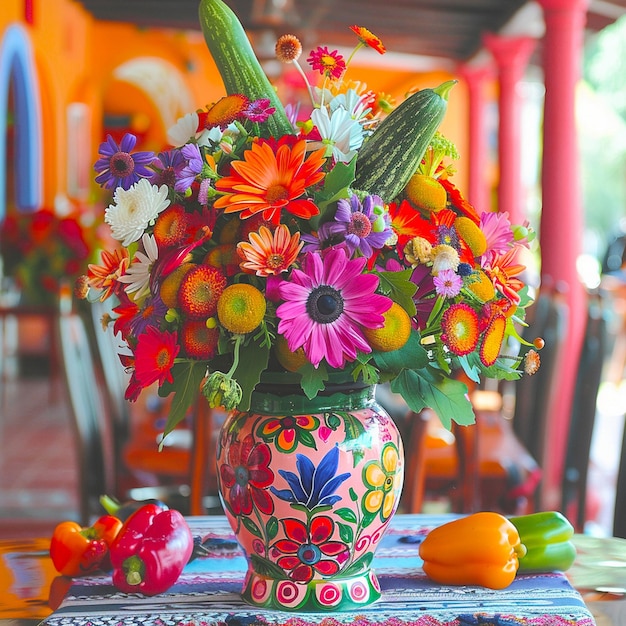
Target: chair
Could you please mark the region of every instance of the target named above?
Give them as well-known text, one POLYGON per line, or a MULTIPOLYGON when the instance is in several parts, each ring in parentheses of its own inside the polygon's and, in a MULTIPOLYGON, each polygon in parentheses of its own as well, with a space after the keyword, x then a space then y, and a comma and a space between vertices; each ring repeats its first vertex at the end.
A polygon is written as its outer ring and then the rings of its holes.
POLYGON ((102 302, 91 303, 86 321, 98 358, 97 363, 103 382, 102 388, 106 395, 115 434, 116 466, 118 470, 117 492, 132 497, 159 497, 163 499, 180 498, 182 493, 186 501, 182 506, 187 507, 190 514, 198 515, 207 512, 205 504, 208 497, 217 493, 215 466, 215 432, 219 421, 214 421, 214 414, 223 419, 224 413, 211 411, 200 393, 185 422, 166 438, 163 450, 159 452, 158 447, 169 409, 170 400, 159 396, 155 387, 145 390, 135 404, 128 402, 123 396, 130 377, 121 364, 118 353, 124 346, 123 340, 115 335, 111 326, 102 329, 101 319, 104 315, 113 314, 112 298, 102 302))
POLYGON ((90 521, 101 509, 98 499, 101 494, 113 494, 115 479, 115 469, 113 441, 113 432, 106 418, 107 408, 99 391, 99 382, 93 366, 94 361, 92 351, 82 319, 74 313, 61 311, 56 320, 55 330, 61 355, 61 368, 65 389, 71 412, 76 442, 76 450, 78 465, 79 503, 80 523, 87 526, 90 521))
POLYGON ((597 395, 602 378, 608 341, 606 309, 601 294, 592 294, 589 302, 585 336, 583 342, 578 370, 569 431, 563 480, 561 510, 568 513, 568 518, 572 520, 578 532, 583 532, 586 519, 587 489, 587 477, 591 444, 595 421, 597 395))
MULTIPOLYGON (((178 429, 168 438, 162 451, 158 450, 159 438, 166 420, 169 402, 157 395, 156 390, 145 390, 137 403, 124 407, 118 401, 124 397, 125 384, 105 384, 105 362, 111 368, 121 368, 116 353, 114 361, 108 351, 116 352, 116 343, 100 341, 101 351, 94 350, 98 335, 85 323, 97 317, 78 314, 67 301, 61 309, 56 328, 61 354, 61 368, 76 437, 79 468, 79 494, 81 523, 88 523, 93 516, 103 513, 98 497, 105 493, 124 501, 130 497, 141 499, 154 497, 165 501, 186 513, 199 514, 206 512, 204 501, 215 474, 210 469, 212 439, 203 434, 213 431, 212 414, 205 400, 199 395, 197 404, 190 412, 188 427, 178 429), (195 424, 202 429, 202 436, 194 437, 195 424), (192 477, 192 458, 196 472, 192 477)), ((109 368, 109 381, 115 380, 109 368)))
MULTIPOLYGON (((467 427, 453 425, 450 433, 444 431, 434 414, 425 435, 424 447, 425 498, 447 496, 454 511, 468 513, 483 509, 498 510, 507 514, 529 513, 536 508, 537 489, 540 484, 544 434, 548 418, 548 403, 551 391, 555 389, 556 365, 563 349, 567 319, 567 306, 558 290, 545 288, 539 295, 529 311, 527 337, 544 337, 546 345, 541 352, 542 365, 538 373, 504 385, 497 390, 475 389, 471 393, 477 424, 467 427), (513 393, 514 409, 507 407, 507 401, 513 393)), ((414 500, 412 506, 417 507, 421 504, 414 500)), ((420 508, 413 508, 411 512, 419 512, 420 508)))
POLYGON ((563 295, 558 288, 542 288, 529 313, 529 338, 542 337, 546 343, 540 353, 541 366, 536 375, 523 377, 515 383, 515 407, 512 420, 514 432, 520 442, 538 462, 540 466, 544 465, 546 427, 549 417, 548 413, 552 396, 558 388, 558 367, 564 353, 569 317, 568 307, 563 295))

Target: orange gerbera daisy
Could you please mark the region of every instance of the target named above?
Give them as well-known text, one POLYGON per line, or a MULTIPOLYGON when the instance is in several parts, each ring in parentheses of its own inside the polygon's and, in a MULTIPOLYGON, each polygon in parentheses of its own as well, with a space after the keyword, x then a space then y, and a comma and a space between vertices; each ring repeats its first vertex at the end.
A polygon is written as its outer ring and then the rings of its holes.
POLYGON ((124 285, 118 282, 118 278, 126 272, 130 262, 129 251, 125 248, 120 249, 116 249, 111 252, 104 250, 101 253, 102 265, 88 264, 88 276, 87 280, 90 287, 103 290, 99 298, 102 302, 118 290, 122 289, 124 285))
POLYGON ((358 37, 361 43, 375 50, 381 54, 385 54, 386 49, 379 37, 374 34, 366 28, 360 26, 354 25, 349 27, 358 37))
POLYGON ((483 257, 482 265, 485 272, 489 275, 493 282, 495 288, 507 298, 511 302, 517 305, 520 301, 519 291, 523 288, 524 284, 517 276, 523 272, 526 268, 525 266, 516 262, 516 256, 519 251, 515 248, 511 248, 502 254, 491 253, 489 256, 483 257))
POLYGON ((285 144, 278 145, 275 152, 268 143, 255 143, 244 154, 244 160, 232 162, 231 175, 222 178, 216 182, 215 187, 226 194, 215 201, 214 207, 224 209, 225 213, 240 212, 242 220, 262 211, 265 219, 275 224, 279 223, 282 208, 300 218, 308 219, 319 213, 319 209, 310 198, 302 198, 308 188, 322 180, 325 176, 321 169, 325 161, 325 148, 315 151, 306 159, 306 140, 300 140, 291 147, 285 144))
POLYGON ((304 243, 300 241, 299 231, 292 235, 286 225, 280 224, 273 233, 266 226, 261 226, 258 233, 252 231, 249 235, 249 242, 240 242, 237 249, 245 259, 240 265, 242 269, 254 272, 259 276, 276 275, 287 270, 295 261, 304 243))

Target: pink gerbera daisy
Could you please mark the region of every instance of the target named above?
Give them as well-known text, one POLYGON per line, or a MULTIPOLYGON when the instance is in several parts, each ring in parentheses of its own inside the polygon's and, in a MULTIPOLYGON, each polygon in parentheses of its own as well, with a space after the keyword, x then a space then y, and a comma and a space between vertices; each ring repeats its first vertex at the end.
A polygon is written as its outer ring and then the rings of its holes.
POLYGON ((313 70, 319 71, 323 75, 329 78, 340 79, 346 69, 346 63, 342 55, 336 50, 330 51, 326 46, 322 47, 320 46, 311 52, 307 60, 313 70))
POLYGON ((498 253, 503 253, 509 248, 513 240, 513 235, 509 218, 508 212, 483 212, 480 217, 480 230, 484 233, 487 243, 487 251, 492 251, 498 253))
POLYGON ((365 256, 350 260, 343 248, 332 248, 323 253, 307 253, 301 270, 294 269, 290 279, 279 284, 279 294, 285 302, 276 309, 279 319, 278 332, 284 336, 292 353, 302 347, 308 359, 316 368, 324 358, 331 367, 342 368, 347 361, 354 361, 358 351, 369 353, 371 349, 362 332, 361 328, 381 328, 384 321, 383 315, 393 303, 389 298, 375 293, 378 286, 378 277, 373 274, 362 274, 366 261, 365 256))

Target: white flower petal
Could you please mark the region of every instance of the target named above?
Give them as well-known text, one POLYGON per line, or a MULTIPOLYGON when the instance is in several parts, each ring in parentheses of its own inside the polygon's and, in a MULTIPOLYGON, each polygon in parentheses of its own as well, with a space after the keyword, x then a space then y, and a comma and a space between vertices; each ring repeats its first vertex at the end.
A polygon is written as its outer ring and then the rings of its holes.
POLYGON ((127 190, 118 187, 114 195, 114 203, 105 210, 105 222, 110 225, 113 238, 122 242, 122 246, 127 246, 131 243, 138 240, 144 233, 145 229, 155 220, 159 213, 169 206, 168 191, 167 185, 163 185, 159 188, 155 185, 151 185, 147 179, 142 179, 127 190))

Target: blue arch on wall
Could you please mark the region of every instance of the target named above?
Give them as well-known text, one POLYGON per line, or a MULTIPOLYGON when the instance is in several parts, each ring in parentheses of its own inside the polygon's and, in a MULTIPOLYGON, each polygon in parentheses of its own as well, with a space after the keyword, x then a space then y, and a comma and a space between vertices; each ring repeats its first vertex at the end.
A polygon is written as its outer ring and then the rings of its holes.
POLYGON ((0 48, 0 223, 6 212, 7 144, 5 131, 7 127, 9 88, 13 86, 15 137, 15 200, 19 211, 32 211, 40 206, 42 178, 41 165, 41 130, 39 94, 29 40, 25 30, 20 24, 13 24, 6 30, 0 48))

